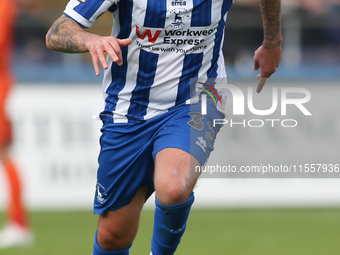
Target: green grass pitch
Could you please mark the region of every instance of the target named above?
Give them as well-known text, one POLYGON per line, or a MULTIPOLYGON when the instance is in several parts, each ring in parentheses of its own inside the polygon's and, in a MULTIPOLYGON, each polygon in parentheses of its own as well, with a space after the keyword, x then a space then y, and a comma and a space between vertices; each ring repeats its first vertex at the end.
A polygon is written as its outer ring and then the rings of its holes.
MULTIPOLYGON (((340 254, 340 209, 278 209, 206 210, 200 210, 194 209, 190 215, 187 230, 175 255, 322 255, 332 255, 340 254)), ((96 228, 97 217, 89 211, 72 211, 70 212, 34 212, 30 215, 34 232, 36 236, 35 243, 29 247, 0 250, 0 255, 91 255, 93 239, 93 233, 96 228)), ((152 231, 153 212, 145 210, 142 214, 139 232, 131 250, 131 255, 148 255, 150 251, 150 242, 152 231)), ((0 224, 4 224, 4 214, 0 214, 0 224)))

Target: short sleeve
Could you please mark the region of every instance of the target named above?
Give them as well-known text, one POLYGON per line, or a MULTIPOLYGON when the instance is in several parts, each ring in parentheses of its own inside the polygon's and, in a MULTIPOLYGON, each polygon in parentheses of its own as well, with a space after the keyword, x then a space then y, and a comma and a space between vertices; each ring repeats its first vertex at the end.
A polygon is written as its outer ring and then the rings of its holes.
POLYGON ((118 5, 119 0, 70 0, 67 5, 64 11, 64 14, 70 17, 83 26, 88 28, 91 27, 95 20, 101 15, 109 10, 114 9, 113 7, 118 5))

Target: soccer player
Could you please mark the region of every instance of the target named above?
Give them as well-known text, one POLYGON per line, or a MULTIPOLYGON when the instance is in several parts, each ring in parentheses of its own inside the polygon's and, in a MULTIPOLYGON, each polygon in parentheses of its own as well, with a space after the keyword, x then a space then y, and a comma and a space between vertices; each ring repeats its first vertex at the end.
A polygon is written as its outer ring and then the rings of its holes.
POLYGON ((11 125, 5 109, 6 107, 6 100, 13 81, 10 67, 13 42, 13 35, 16 10, 15 2, 12 0, 1 0, 0 3, 0 155, 1 167, 6 173, 10 190, 9 207, 7 215, 7 224, 0 232, 0 248, 5 248, 29 244, 32 240, 33 236, 30 230, 26 213, 21 196, 22 195, 20 179, 19 180, 18 172, 9 154, 10 146, 12 142, 12 136, 11 125))
MULTIPOLYGON (((114 254, 127 255, 137 232, 141 210, 148 197, 155 191, 156 195, 153 236, 151 242, 151 255, 170 255, 174 253, 185 230, 188 217, 194 198, 193 190, 197 177, 189 173, 196 167, 204 164, 213 148, 214 139, 220 127, 209 125, 213 118, 224 118, 216 111, 208 115, 200 115, 197 101, 190 106, 191 78, 226 78, 223 56, 221 51, 227 12, 233 0, 70 0, 62 16, 54 22, 46 36, 46 44, 49 49, 69 53, 90 52, 96 76, 100 74, 100 64, 105 69, 102 87, 105 100, 104 110, 98 116, 103 122, 95 198, 94 213, 99 214, 98 228, 95 233, 93 255, 114 254), (114 22, 111 36, 102 36, 85 31, 103 12, 112 12, 114 22), (197 139, 206 137, 208 142, 196 146, 197 139)), ((258 91, 262 89, 264 82, 278 67, 281 56, 280 0, 260 0, 264 26, 264 42, 254 54, 254 70, 260 69, 258 91)))

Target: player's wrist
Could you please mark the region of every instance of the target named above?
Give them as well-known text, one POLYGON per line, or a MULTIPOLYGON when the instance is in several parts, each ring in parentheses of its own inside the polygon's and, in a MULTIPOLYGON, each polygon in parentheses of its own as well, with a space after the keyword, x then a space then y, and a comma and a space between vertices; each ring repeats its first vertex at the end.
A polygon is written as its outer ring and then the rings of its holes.
POLYGON ((264 40, 262 44, 265 49, 274 49, 280 47, 282 43, 282 38, 280 38, 276 40, 270 40, 264 39, 264 40))
POLYGON ((83 44, 86 50, 90 52, 92 48, 101 38, 101 36, 87 32, 86 37, 84 37, 84 39, 83 44))

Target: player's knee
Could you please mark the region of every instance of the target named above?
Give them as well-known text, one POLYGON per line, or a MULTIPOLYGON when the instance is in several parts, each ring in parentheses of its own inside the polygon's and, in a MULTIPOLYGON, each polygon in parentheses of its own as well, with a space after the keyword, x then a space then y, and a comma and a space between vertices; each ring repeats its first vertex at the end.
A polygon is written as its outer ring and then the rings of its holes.
POLYGON ((122 249, 128 247, 132 242, 135 236, 135 234, 126 232, 124 231, 118 231, 118 232, 111 230, 107 228, 98 228, 97 241, 99 245, 102 249, 110 251, 122 249))
POLYGON ((172 204, 176 204, 181 203, 185 201, 189 198, 192 191, 185 183, 181 182, 172 181, 168 181, 166 184, 162 185, 157 189, 156 190, 157 198, 160 203, 171 205, 172 204))

